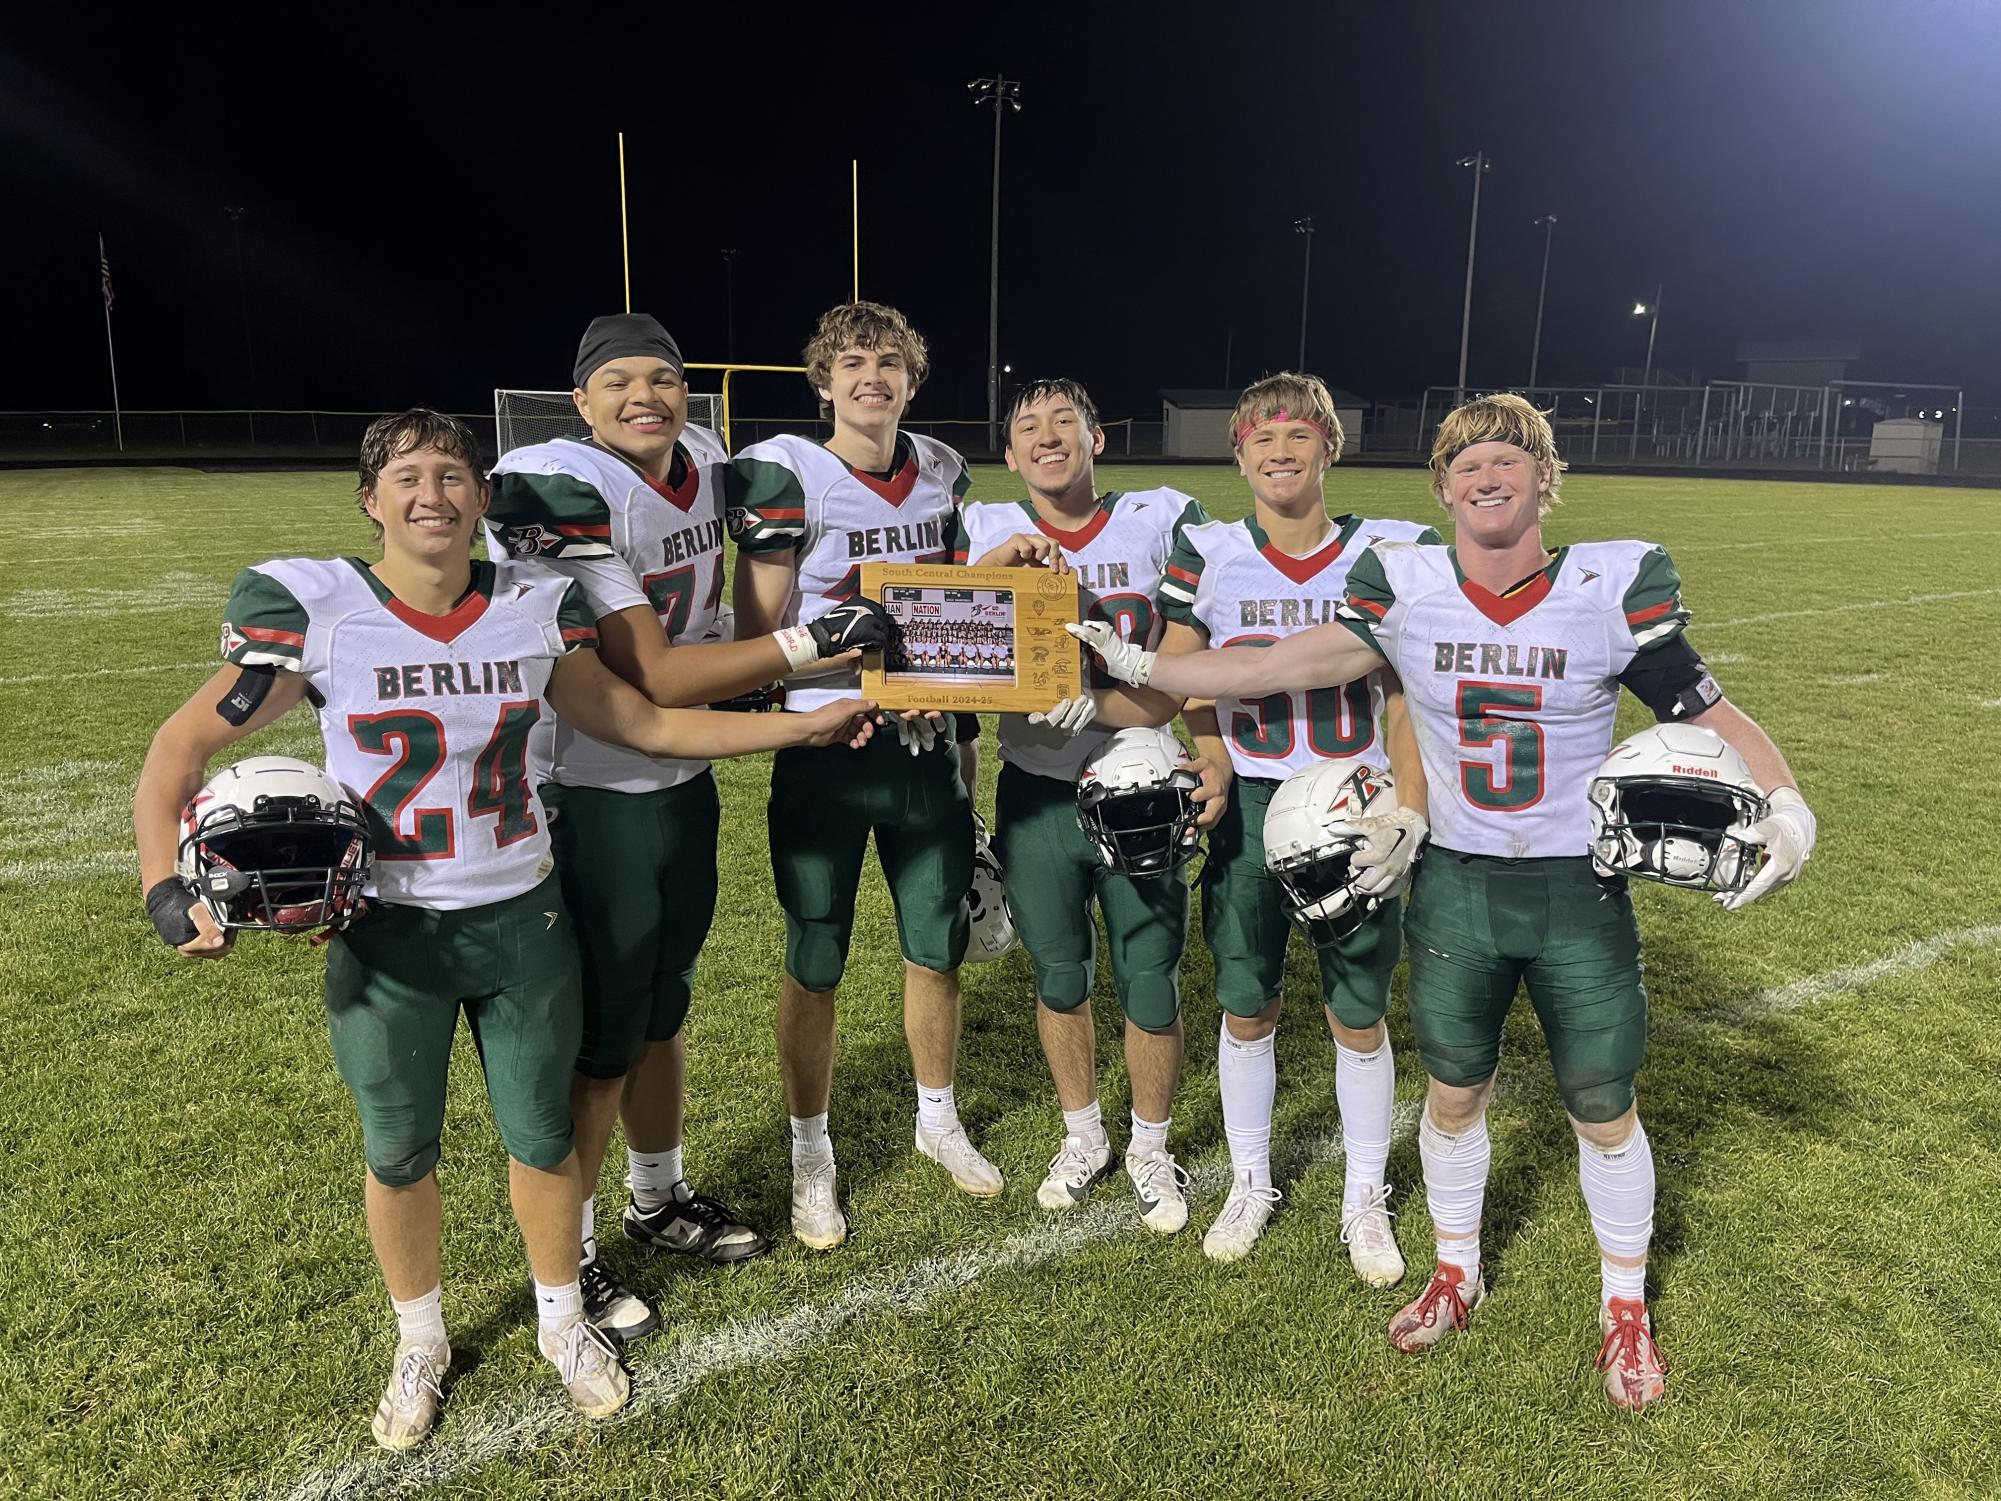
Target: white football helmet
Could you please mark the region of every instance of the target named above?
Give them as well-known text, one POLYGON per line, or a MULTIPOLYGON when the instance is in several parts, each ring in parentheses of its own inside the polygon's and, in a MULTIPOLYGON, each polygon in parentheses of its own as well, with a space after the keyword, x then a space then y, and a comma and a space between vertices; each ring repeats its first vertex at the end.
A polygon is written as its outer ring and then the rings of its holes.
POLYGON ((975 841, 972 884, 965 898, 970 921, 970 936, 964 962, 970 964, 989 963, 1002 957, 1017 947, 1018 939, 1004 892, 1002 867, 991 850, 984 822, 975 815, 975 841))
POLYGON ((1078 780, 1078 815, 1081 828, 1098 848, 1106 866, 1133 877, 1159 876, 1178 870, 1197 850, 1201 836, 1194 826, 1199 810, 1189 796, 1201 785, 1184 749, 1172 734, 1161 728, 1122 728, 1088 758, 1078 780))
POLYGON ((1383 903, 1397 895, 1402 886, 1371 895, 1356 889, 1352 856, 1365 837, 1358 821, 1393 812, 1399 806, 1394 781, 1388 769, 1356 757, 1327 760, 1296 772, 1280 786, 1267 807, 1263 830, 1266 866, 1282 887, 1286 912, 1319 948, 1338 941, 1357 930, 1383 903))
POLYGON ((1676 886, 1733 893, 1746 887, 1759 866, 1759 849, 1738 837, 1745 828, 1764 819, 1767 805, 1740 754, 1712 730, 1688 724, 1656 724, 1614 746, 1589 786, 1593 867, 1601 875, 1623 874, 1676 886))
POLYGON ((192 798, 183 812, 177 871, 221 928, 303 932, 344 922, 356 912, 372 864, 368 826, 361 807, 320 768, 291 757, 258 755, 226 767, 192 798))

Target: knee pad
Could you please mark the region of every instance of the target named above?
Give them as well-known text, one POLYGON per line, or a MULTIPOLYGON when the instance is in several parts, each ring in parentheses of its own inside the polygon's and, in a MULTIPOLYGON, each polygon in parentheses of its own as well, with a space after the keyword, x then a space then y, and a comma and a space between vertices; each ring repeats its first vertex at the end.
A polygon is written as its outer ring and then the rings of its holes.
POLYGON ((1067 962, 1047 966, 1035 964, 1036 987, 1040 1003, 1053 1012, 1066 1013, 1074 1011, 1088 999, 1093 976, 1081 963, 1067 962))
POLYGON ((440 1157, 439 1141, 434 1140, 415 1146, 398 1142, 379 1144, 365 1141, 365 1158, 369 1173, 385 1186, 395 1188, 407 1187, 421 1181, 434 1170, 440 1157))
POLYGON ((503 1143, 509 1158, 540 1171, 553 1171, 570 1155, 573 1145, 573 1132, 567 1127, 561 1132, 526 1136, 502 1129, 503 1143))
POLYGON ((1161 1032, 1174 1025, 1180 1010, 1178 974, 1139 974, 1120 987, 1121 1004, 1128 1019, 1146 1032, 1161 1032))
POLYGON ((806 990, 817 992, 833 990, 838 986, 843 975, 848 946, 849 931, 823 924, 789 922, 785 967, 787 974, 806 990))
POLYGON ((1615 1120, 1633 1107, 1636 1100, 1635 1074, 1627 1073, 1603 1082, 1577 1084, 1558 1078, 1559 1091, 1566 1109, 1576 1119, 1591 1123, 1601 1123, 1615 1120))
POLYGON ((1223 1011, 1241 1017, 1254 1016, 1265 1010, 1277 992, 1266 993, 1259 977, 1244 967, 1236 965, 1218 965, 1216 979, 1216 998, 1223 1011))

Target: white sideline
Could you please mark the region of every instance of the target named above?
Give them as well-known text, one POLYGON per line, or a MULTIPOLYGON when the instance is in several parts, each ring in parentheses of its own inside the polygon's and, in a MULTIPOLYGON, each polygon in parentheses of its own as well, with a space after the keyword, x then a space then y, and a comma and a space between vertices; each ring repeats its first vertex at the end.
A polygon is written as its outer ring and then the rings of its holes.
POLYGON ((1814 618, 1853 612, 1897 608, 1966 599, 2001 595, 2001 588, 1980 589, 1913 595, 1897 599, 1858 601, 1833 606, 1765 613, 1721 621, 1699 622, 1695 629, 1704 633, 1724 629, 1791 619, 1814 618))
MULTIPOLYGON (((634 1361, 634 1399, 617 1424, 668 1408, 711 1375, 794 1359, 856 1319, 889 1312, 918 1313, 936 1299, 994 1272, 1042 1266, 1116 1235, 1138 1235, 1131 1203, 1114 1190, 1074 1214, 1042 1224, 989 1248, 925 1261, 852 1284, 826 1300, 781 1314, 731 1321, 712 1331, 686 1334, 663 1362, 634 1361)), ((453 1413, 446 1418, 447 1432, 412 1458, 366 1457, 306 1475, 282 1492, 285 1501, 350 1501, 413 1491, 452 1480, 504 1457, 526 1453, 559 1432, 573 1432, 578 1422, 565 1404, 550 1396, 530 1399, 508 1413, 453 1413)), ((1699 1012, 1663 1029, 1737 1023, 1796 1010, 1815 1001, 1850 993, 1883 979, 1927 969, 1955 949, 2001 946, 2001 924, 1954 929, 1903 946, 1880 959, 1769 988, 1738 1006, 1699 1012)), ((1215 1192, 1226 1180, 1226 1159, 1202 1162, 1191 1175, 1191 1193, 1215 1192)), ((1342 1152, 1337 1133, 1310 1140, 1298 1172, 1339 1158, 1342 1152)), ((1416 1126, 1419 1105, 1411 1101, 1398 1107, 1393 1139, 1401 1143, 1416 1126)))
POLYGON ((208 658, 198 660, 129 667, 110 667, 86 670, 29 674, 10 677, 0 677, 0 689, 60 681, 140 675, 179 671, 205 667, 214 668, 220 665, 219 659, 208 658))

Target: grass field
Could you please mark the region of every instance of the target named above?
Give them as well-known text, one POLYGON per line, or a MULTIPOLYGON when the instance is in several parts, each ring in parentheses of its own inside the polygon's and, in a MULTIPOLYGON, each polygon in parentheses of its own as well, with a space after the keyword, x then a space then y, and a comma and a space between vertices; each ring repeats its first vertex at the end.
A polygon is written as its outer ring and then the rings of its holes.
MULTIPOLYGON (((360 1136, 324 1039, 316 950, 281 940, 246 941, 227 965, 181 964, 152 936, 129 852, 129 794, 151 730, 208 671, 227 581, 251 560, 367 549, 344 477, 157 470, 0 473, 0 885, 1 1140, 0 1495, 55 1497, 687 1496, 1972 1496, 2001 1492, 2001 1316, 1983 1292, 2001 1255, 2001 901, 1992 746, 2001 727, 2001 495, 1977 491, 1571 477, 1554 539, 1642 536, 1668 544, 1684 574, 1698 648, 1787 751, 1822 822, 1818 855, 1799 885, 1734 919, 1688 893, 1640 889, 1655 1037, 1640 1089, 1661 1177, 1653 1283, 1671 1398, 1639 1420, 1609 1411, 1594 1380, 1596 1263, 1569 1139, 1530 1014, 1518 1007, 1496 1108, 1486 1235, 1493 1291, 1470 1333, 1428 1361, 1395 1356, 1382 1326, 1429 1265, 1429 1234, 1411 1131, 1422 1082, 1398 990, 1400 1234, 1414 1274, 1398 1292, 1363 1289, 1340 1248, 1332 1057, 1295 943, 1277 1110, 1286 1204, 1250 1261, 1218 1268, 1198 1248, 1225 1184, 1212 981, 1198 940, 1185 967, 1190 1053, 1171 1146, 1196 1173, 1195 1224, 1166 1243, 1139 1229, 1121 1178, 1071 1218, 1045 1216, 1032 1193, 1059 1134, 1023 956, 968 973, 960 1109, 1010 1183, 998 1202, 965 1199, 914 1156, 892 920, 872 874, 845 988, 834 1114, 853 1239, 820 1257, 784 1238, 788 1163, 771 1024, 783 925, 769 894, 761 763, 724 766, 723 911, 703 961, 692 1032, 689 1174, 782 1236, 775 1255, 730 1271, 610 1251, 667 1313, 667 1330, 634 1350, 635 1406, 603 1426, 572 1418, 537 1354, 500 1154, 469 1047, 459 1055, 444 1149, 446 1305, 459 1363, 439 1438, 413 1458, 379 1456, 366 1431, 394 1339, 359 1212, 360 1136)), ((1335 471, 1337 508, 1436 519, 1421 474, 1335 471)), ((1108 485, 1174 484, 1237 516, 1246 497, 1225 469, 1104 469, 1108 485)), ((1107 1115, 1123 1121, 1123 1081, 1105 987, 1098 999, 1107 1115)), ((318 734, 303 712, 267 732, 259 748, 316 755, 318 734)), ((975 493, 1019 494, 1007 473, 985 471, 975 493)))

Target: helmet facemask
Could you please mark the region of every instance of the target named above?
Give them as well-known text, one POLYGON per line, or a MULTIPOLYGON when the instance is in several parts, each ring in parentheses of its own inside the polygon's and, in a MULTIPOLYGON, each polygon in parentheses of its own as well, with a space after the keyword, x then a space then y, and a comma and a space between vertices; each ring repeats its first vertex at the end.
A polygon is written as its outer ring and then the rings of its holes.
POLYGON ((1732 893, 1747 887, 1759 865, 1759 847, 1743 840, 1737 832, 1765 817, 1765 801, 1735 786, 1674 778, 1627 777, 1617 781, 1601 777, 1591 784, 1591 801, 1600 815, 1592 846, 1593 864, 1603 873, 1621 873, 1678 887, 1732 893))
POLYGON ((1198 841, 1194 824, 1198 811, 1189 796, 1200 783, 1193 773, 1178 769, 1164 786, 1118 792, 1099 782, 1080 792, 1079 823, 1097 845, 1107 864, 1131 877, 1151 877, 1173 873, 1193 855, 1198 841))
POLYGON ((356 805, 344 801, 328 808, 316 798, 259 797, 250 811, 226 804, 199 818, 181 843, 181 867, 193 871, 194 889, 221 928, 299 933, 342 923, 356 912, 368 874, 366 826, 356 805))

